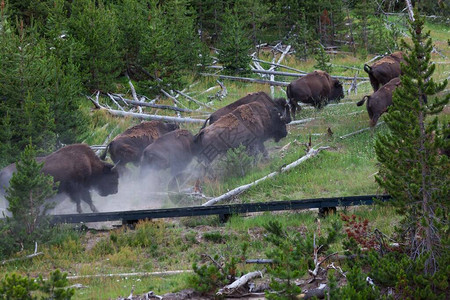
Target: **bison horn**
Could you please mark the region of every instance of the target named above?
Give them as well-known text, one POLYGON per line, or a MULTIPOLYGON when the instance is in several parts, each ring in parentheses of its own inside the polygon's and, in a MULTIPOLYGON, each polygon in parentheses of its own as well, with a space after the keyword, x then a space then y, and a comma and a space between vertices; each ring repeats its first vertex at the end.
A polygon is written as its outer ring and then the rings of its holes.
POLYGON ((111 169, 111 171, 116 169, 118 165, 120 162, 120 161, 121 160, 117 161, 111 169))

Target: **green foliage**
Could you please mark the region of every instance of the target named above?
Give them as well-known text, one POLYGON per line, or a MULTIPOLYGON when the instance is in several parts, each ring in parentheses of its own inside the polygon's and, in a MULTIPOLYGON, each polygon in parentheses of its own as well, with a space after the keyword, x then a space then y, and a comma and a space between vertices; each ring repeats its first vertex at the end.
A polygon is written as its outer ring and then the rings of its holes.
POLYGON ((236 10, 228 8, 225 11, 221 25, 222 30, 219 42, 219 52, 218 57, 226 73, 232 74, 237 73, 246 73, 250 69, 249 65, 251 61, 251 57, 249 56, 251 47, 251 43, 248 37, 248 34, 244 28, 242 22, 239 18, 236 10))
POLYGON ((422 253, 431 253, 426 263, 425 272, 435 273, 438 269, 445 266, 437 266, 437 258, 442 255, 448 245, 448 214, 449 206, 448 197, 450 182, 448 157, 440 154, 440 148, 444 143, 444 138, 437 117, 428 122, 427 117, 439 113, 449 101, 450 95, 442 97, 430 97, 445 89, 447 80, 437 85, 431 77, 435 69, 435 65, 431 63, 432 42, 428 32, 423 32, 423 19, 416 12, 415 16, 416 20, 410 23, 410 33, 412 37, 412 46, 402 42, 403 46, 407 50, 405 59, 408 65, 402 65, 401 85, 393 93, 393 103, 385 117, 386 122, 390 130, 388 134, 378 136, 375 147, 377 157, 380 163, 380 171, 376 179, 379 185, 385 189, 395 200, 393 204, 400 214, 404 216, 400 232, 402 236, 406 237, 410 254, 413 259, 420 257, 422 253))
POLYGON ((329 246, 339 237, 338 233, 341 227, 340 222, 334 222, 329 230, 328 235, 316 237, 315 235, 310 234, 305 237, 298 232, 291 232, 284 229, 280 222, 276 221, 270 221, 263 226, 268 232, 266 240, 276 247, 269 249, 266 253, 267 257, 273 259, 273 264, 268 267, 268 272, 272 277, 270 287, 277 293, 266 293, 267 299, 295 299, 302 290, 295 284, 296 279, 307 273, 308 268, 314 268, 313 261, 311 255, 316 250, 325 252, 329 250, 329 246), (323 245, 319 248, 313 249, 318 246, 323 245))
POLYGON ((337 300, 342 299, 358 299, 371 300, 386 299, 385 297, 381 297, 380 294, 379 289, 375 286, 369 284, 366 279, 367 277, 359 266, 355 266, 346 273, 347 284, 339 288, 337 286, 335 282, 337 280, 329 277, 330 282, 331 280, 329 295, 329 299, 337 300))
POLYGON ((330 57, 326 52, 323 46, 319 43, 315 58, 316 59, 316 63, 314 66, 314 68, 324 71, 330 74, 332 70, 332 66, 330 62, 330 57))
POLYGON ((218 168, 222 177, 224 178, 235 177, 243 177, 256 165, 255 158, 248 154, 247 149, 243 144, 238 147, 233 149, 229 149, 224 157, 220 162, 218 168))
POLYGON ((12 214, 12 218, 7 217, 7 222, 17 245, 30 246, 41 238, 48 229, 48 221, 44 216, 47 207, 45 204, 46 199, 52 196, 56 193, 53 188, 53 176, 41 174, 41 170, 43 165, 35 160, 35 151, 30 144, 25 149, 16 165, 17 170, 10 180, 10 185, 6 191, 6 198, 9 203, 8 209, 12 214))
POLYGON ((41 274, 36 281, 34 278, 25 277, 14 273, 10 274, 6 274, 4 278, 0 282, 0 299, 11 300, 31 299, 50 300, 70 300, 75 293, 74 288, 65 288, 68 286, 67 273, 61 273, 59 269, 50 273, 50 278, 47 280, 43 280, 41 274), (36 295, 42 295, 39 297, 36 295))
POLYGON ((152 85, 158 87, 154 93, 160 93, 159 88, 164 88, 177 89, 183 87, 186 82, 185 76, 191 71, 195 70, 196 66, 200 59, 199 53, 206 54, 202 49, 199 38, 195 35, 194 18, 194 14, 187 6, 185 0, 172 0, 164 3, 164 5, 159 5, 157 1, 152 1, 150 5, 150 12, 149 21, 146 27, 146 33, 141 41, 140 63, 152 78, 152 85))
POLYGON ((106 6, 102 1, 86 0, 77 0, 72 2, 70 18, 68 22, 69 28, 68 35, 73 35, 78 42, 82 43, 84 54, 80 62, 80 67, 85 77, 84 86, 90 90, 101 90, 106 92, 114 90, 113 83, 123 69, 124 64, 121 58, 122 54, 119 45, 120 40, 117 17, 112 9, 106 6))
POLYGON ((196 290, 204 294, 209 295, 213 295, 220 288, 234 281, 237 275, 237 267, 238 259, 234 256, 224 262, 221 262, 218 255, 213 256, 215 257, 210 258, 208 262, 199 266, 197 263, 193 263, 193 270, 195 274, 189 278, 189 284, 196 290))

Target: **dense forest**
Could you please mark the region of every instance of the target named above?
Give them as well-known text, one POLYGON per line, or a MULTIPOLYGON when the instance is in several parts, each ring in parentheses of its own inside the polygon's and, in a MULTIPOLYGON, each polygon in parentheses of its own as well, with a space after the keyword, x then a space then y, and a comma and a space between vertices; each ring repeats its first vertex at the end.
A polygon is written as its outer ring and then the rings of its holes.
MULTIPOLYGON (((326 1, 276 1, 254 0, 220 1, 171 0, 167 1, 97 1, 85 0, 29 1, 1 0, 0 11, 0 119, 2 123, 0 135, 0 166, 15 161, 20 153, 30 141, 38 148, 38 153, 49 153, 62 145, 82 141, 88 132, 89 120, 81 107, 85 96, 95 91, 114 92, 121 81, 128 76, 135 80, 141 93, 151 97, 158 95, 162 87, 169 89, 182 88, 188 81, 189 76, 194 76, 214 60, 218 60, 228 73, 246 73, 249 68, 250 54, 258 51, 263 43, 275 44, 279 42, 292 44, 297 58, 305 58, 314 53, 318 42, 323 46, 338 46, 343 50, 361 54, 393 52, 398 46, 397 41, 400 34, 395 23, 387 21, 387 14, 398 11, 401 7, 398 1, 326 1)), ((438 21, 440 16, 448 17, 449 10, 444 1, 416 1, 422 13, 434 15, 438 21)))

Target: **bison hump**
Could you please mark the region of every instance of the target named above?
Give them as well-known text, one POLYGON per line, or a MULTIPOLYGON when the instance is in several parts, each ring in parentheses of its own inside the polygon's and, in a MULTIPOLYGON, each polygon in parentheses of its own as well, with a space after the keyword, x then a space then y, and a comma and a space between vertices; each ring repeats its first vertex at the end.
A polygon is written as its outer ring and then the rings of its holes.
POLYGON ((219 120, 214 123, 214 125, 220 128, 234 128, 238 126, 239 122, 239 121, 235 115, 234 117, 234 115, 230 113, 226 115, 221 117, 219 120))
POLYGON ((247 105, 242 105, 237 112, 242 119, 242 120, 247 121, 251 123, 255 123, 256 121, 254 114, 254 113, 251 107, 247 105))

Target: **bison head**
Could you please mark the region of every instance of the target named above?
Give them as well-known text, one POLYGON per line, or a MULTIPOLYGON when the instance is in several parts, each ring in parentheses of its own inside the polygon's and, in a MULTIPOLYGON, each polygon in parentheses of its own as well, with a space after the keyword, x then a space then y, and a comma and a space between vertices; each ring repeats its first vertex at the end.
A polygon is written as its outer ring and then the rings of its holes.
POLYGON ((290 107, 290 103, 283 98, 278 98, 274 100, 275 104, 276 107, 282 116, 286 124, 291 122, 290 107))
POLYGON ((94 182, 93 186, 101 196, 106 196, 112 194, 116 194, 118 191, 118 183, 119 175, 117 170, 114 165, 108 163, 104 163, 104 165, 102 173, 98 175, 94 178, 94 182))
POLYGON ((272 136, 276 142, 280 141, 283 138, 287 136, 286 121, 286 117, 283 116, 277 109, 273 108, 269 111, 271 119, 272 124, 272 136))
POLYGON ((330 94, 329 100, 333 101, 340 102, 341 99, 345 97, 342 83, 338 80, 337 79, 333 79, 332 87, 331 92, 331 96, 330 94))

